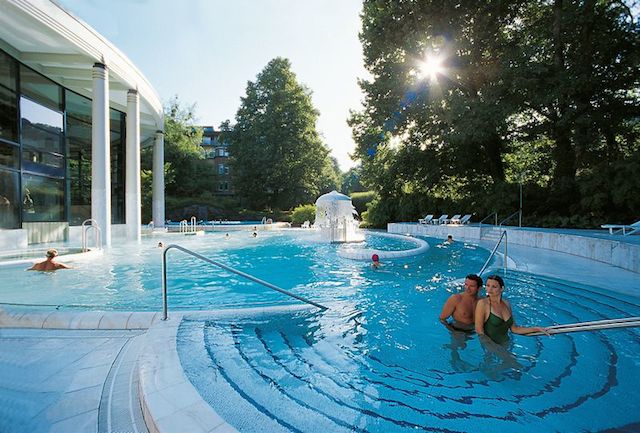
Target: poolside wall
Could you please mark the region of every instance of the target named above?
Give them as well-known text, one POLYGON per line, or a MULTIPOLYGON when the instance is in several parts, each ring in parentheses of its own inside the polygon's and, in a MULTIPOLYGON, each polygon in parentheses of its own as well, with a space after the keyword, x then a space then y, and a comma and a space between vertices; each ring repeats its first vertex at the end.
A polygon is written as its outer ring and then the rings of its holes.
MULTIPOLYGON (((605 263, 625 269, 640 274, 640 245, 613 240, 582 236, 533 230, 529 228, 520 231, 518 228, 504 227, 508 234, 508 242, 514 244, 556 251, 605 263)), ((480 242, 480 226, 430 225, 425 225, 413 223, 389 223, 387 229, 389 233, 419 235, 444 239, 451 234, 455 240, 470 242, 480 242)))

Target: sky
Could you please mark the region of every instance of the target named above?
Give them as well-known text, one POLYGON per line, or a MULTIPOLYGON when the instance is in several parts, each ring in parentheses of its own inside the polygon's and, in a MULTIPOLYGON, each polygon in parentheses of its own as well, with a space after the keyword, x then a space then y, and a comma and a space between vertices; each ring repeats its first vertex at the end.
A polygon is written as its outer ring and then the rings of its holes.
POLYGON ((229 119, 233 122, 248 81, 255 81, 258 73, 275 57, 289 58, 299 83, 306 85, 312 92, 313 103, 320 113, 317 128, 343 171, 356 164, 349 157, 355 146, 346 120, 350 109, 357 110, 361 108, 362 95, 356 79, 368 76, 362 64, 362 48, 359 40, 361 0, 75 0, 57 0, 63 7, 98 31, 126 55, 152 84, 164 102, 177 95, 183 105, 196 104, 197 124, 218 127, 222 121, 229 119))

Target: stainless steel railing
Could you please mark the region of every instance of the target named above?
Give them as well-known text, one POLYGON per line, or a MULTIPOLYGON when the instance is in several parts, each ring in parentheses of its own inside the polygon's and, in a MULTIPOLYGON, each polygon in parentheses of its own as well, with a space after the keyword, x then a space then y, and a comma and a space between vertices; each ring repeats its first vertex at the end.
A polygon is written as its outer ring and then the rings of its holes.
POLYGON ((493 249, 490 255, 478 273, 478 276, 481 276, 488 266, 491 260, 494 256, 503 239, 504 239, 504 275, 506 276, 507 271, 508 249, 507 231, 505 229, 502 233, 499 239, 493 249))
POLYGON ((520 216, 522 211, 520 210, 518 210, 504 219, 499 223, 499 226, 501 229, 504 224, 517 216, 520 216))
POLYGON ((81 226, 81 247, 83 252, 88 251, 88 240, 87 233, 89 229, 93 229, 95 233, 94 238, 96 245, 97 250, 102 248, 101 231, 100 227, 95 219, 86 219, 81 226), (87 223, 92 223, 88 226, 87 223))
POLYGON ((208 258, 200 254, 178 245, 174 244, 170 244, 163 250, 162 273, 162 285, 163 307, 163 313, 162 320, 167 320, 168 314, 167 289, 167 252, 171 249, 177 249, 181 251, 208 263, 221 268, 230 272, 248 279, 264 286, 306 303, 314 306, 323 310, 327 310, 329 308, 322 305, 290 292, 283 289, 270 283, 221 263, 208 258))
POLYGON ((492 227, 494 227, 498 225, 498 216, 497 212, 494 212, 484 218, 479 222, 480 234, 480 238, 481 240, 483 236, 489 229, 490 231, 492 227), (483 229, 483 223, 489 219, 489 218, 494 217, 494 224, 485 224, 484 227, 484 232, 483 229))

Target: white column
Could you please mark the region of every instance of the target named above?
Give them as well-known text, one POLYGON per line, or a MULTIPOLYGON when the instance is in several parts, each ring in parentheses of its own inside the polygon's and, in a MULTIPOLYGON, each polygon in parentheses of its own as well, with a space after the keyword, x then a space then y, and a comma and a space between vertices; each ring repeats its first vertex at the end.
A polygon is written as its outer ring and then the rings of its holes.
POLYGON ((153 219, 155 227, 164 227, 165 223, 165 201, 164 178, 164 135, 162 131, 157 131, 155 139, 153 157, 153 188, 152 199, 153 219))
POLYGON ((91 194, 91 211, 92 217, 97 223, 101 229, 104 246, 111 246, 111 191, 110 168, 110 134, 109 111, 109 88, 107 67, 103 64, 97 63, 93 65, 92 78, 92 171, 91 194))
POLYGON ((126 230, 128 240, 141 241, 141 192, 140 169, 140 134, 139 111, 139 96, 137 90, 129 89, 127 95, 126 145, 126 186, 125 190, 126 230))

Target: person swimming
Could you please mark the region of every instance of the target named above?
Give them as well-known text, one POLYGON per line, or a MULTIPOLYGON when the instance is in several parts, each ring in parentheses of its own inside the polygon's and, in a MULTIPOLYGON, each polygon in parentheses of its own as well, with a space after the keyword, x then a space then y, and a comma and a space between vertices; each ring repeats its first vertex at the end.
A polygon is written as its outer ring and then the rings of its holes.
POLYGON ((378 254, 373 254, 371 258, 372 259, 372 263, 371 265, 373 269, 378 269, 381 265, 378 254))
POLYGON ((494 275, 488 276, 485 285, 487 293, 487 297, 478 301, 475 312, 475 328, 478 335, 485 335, 498 344, 503 344, 509 341, 508 330, 516 334, 525 335, 535 332, 541 332, 548 335, 547 329, 542 327, 521 327, 516 325, 513 315, 510 303, 502 298, 502 294, 504 290, 504 281, 500 276, 494 275))
POLYGON ((35 264, 27 270, 44 271, 52 271, 60 269, 71 269, 71 267, 65 264, 54 261, 54 257, 58 256, 58 251, 55 249, 49 249, 46 253, 46 260, 35 264))

